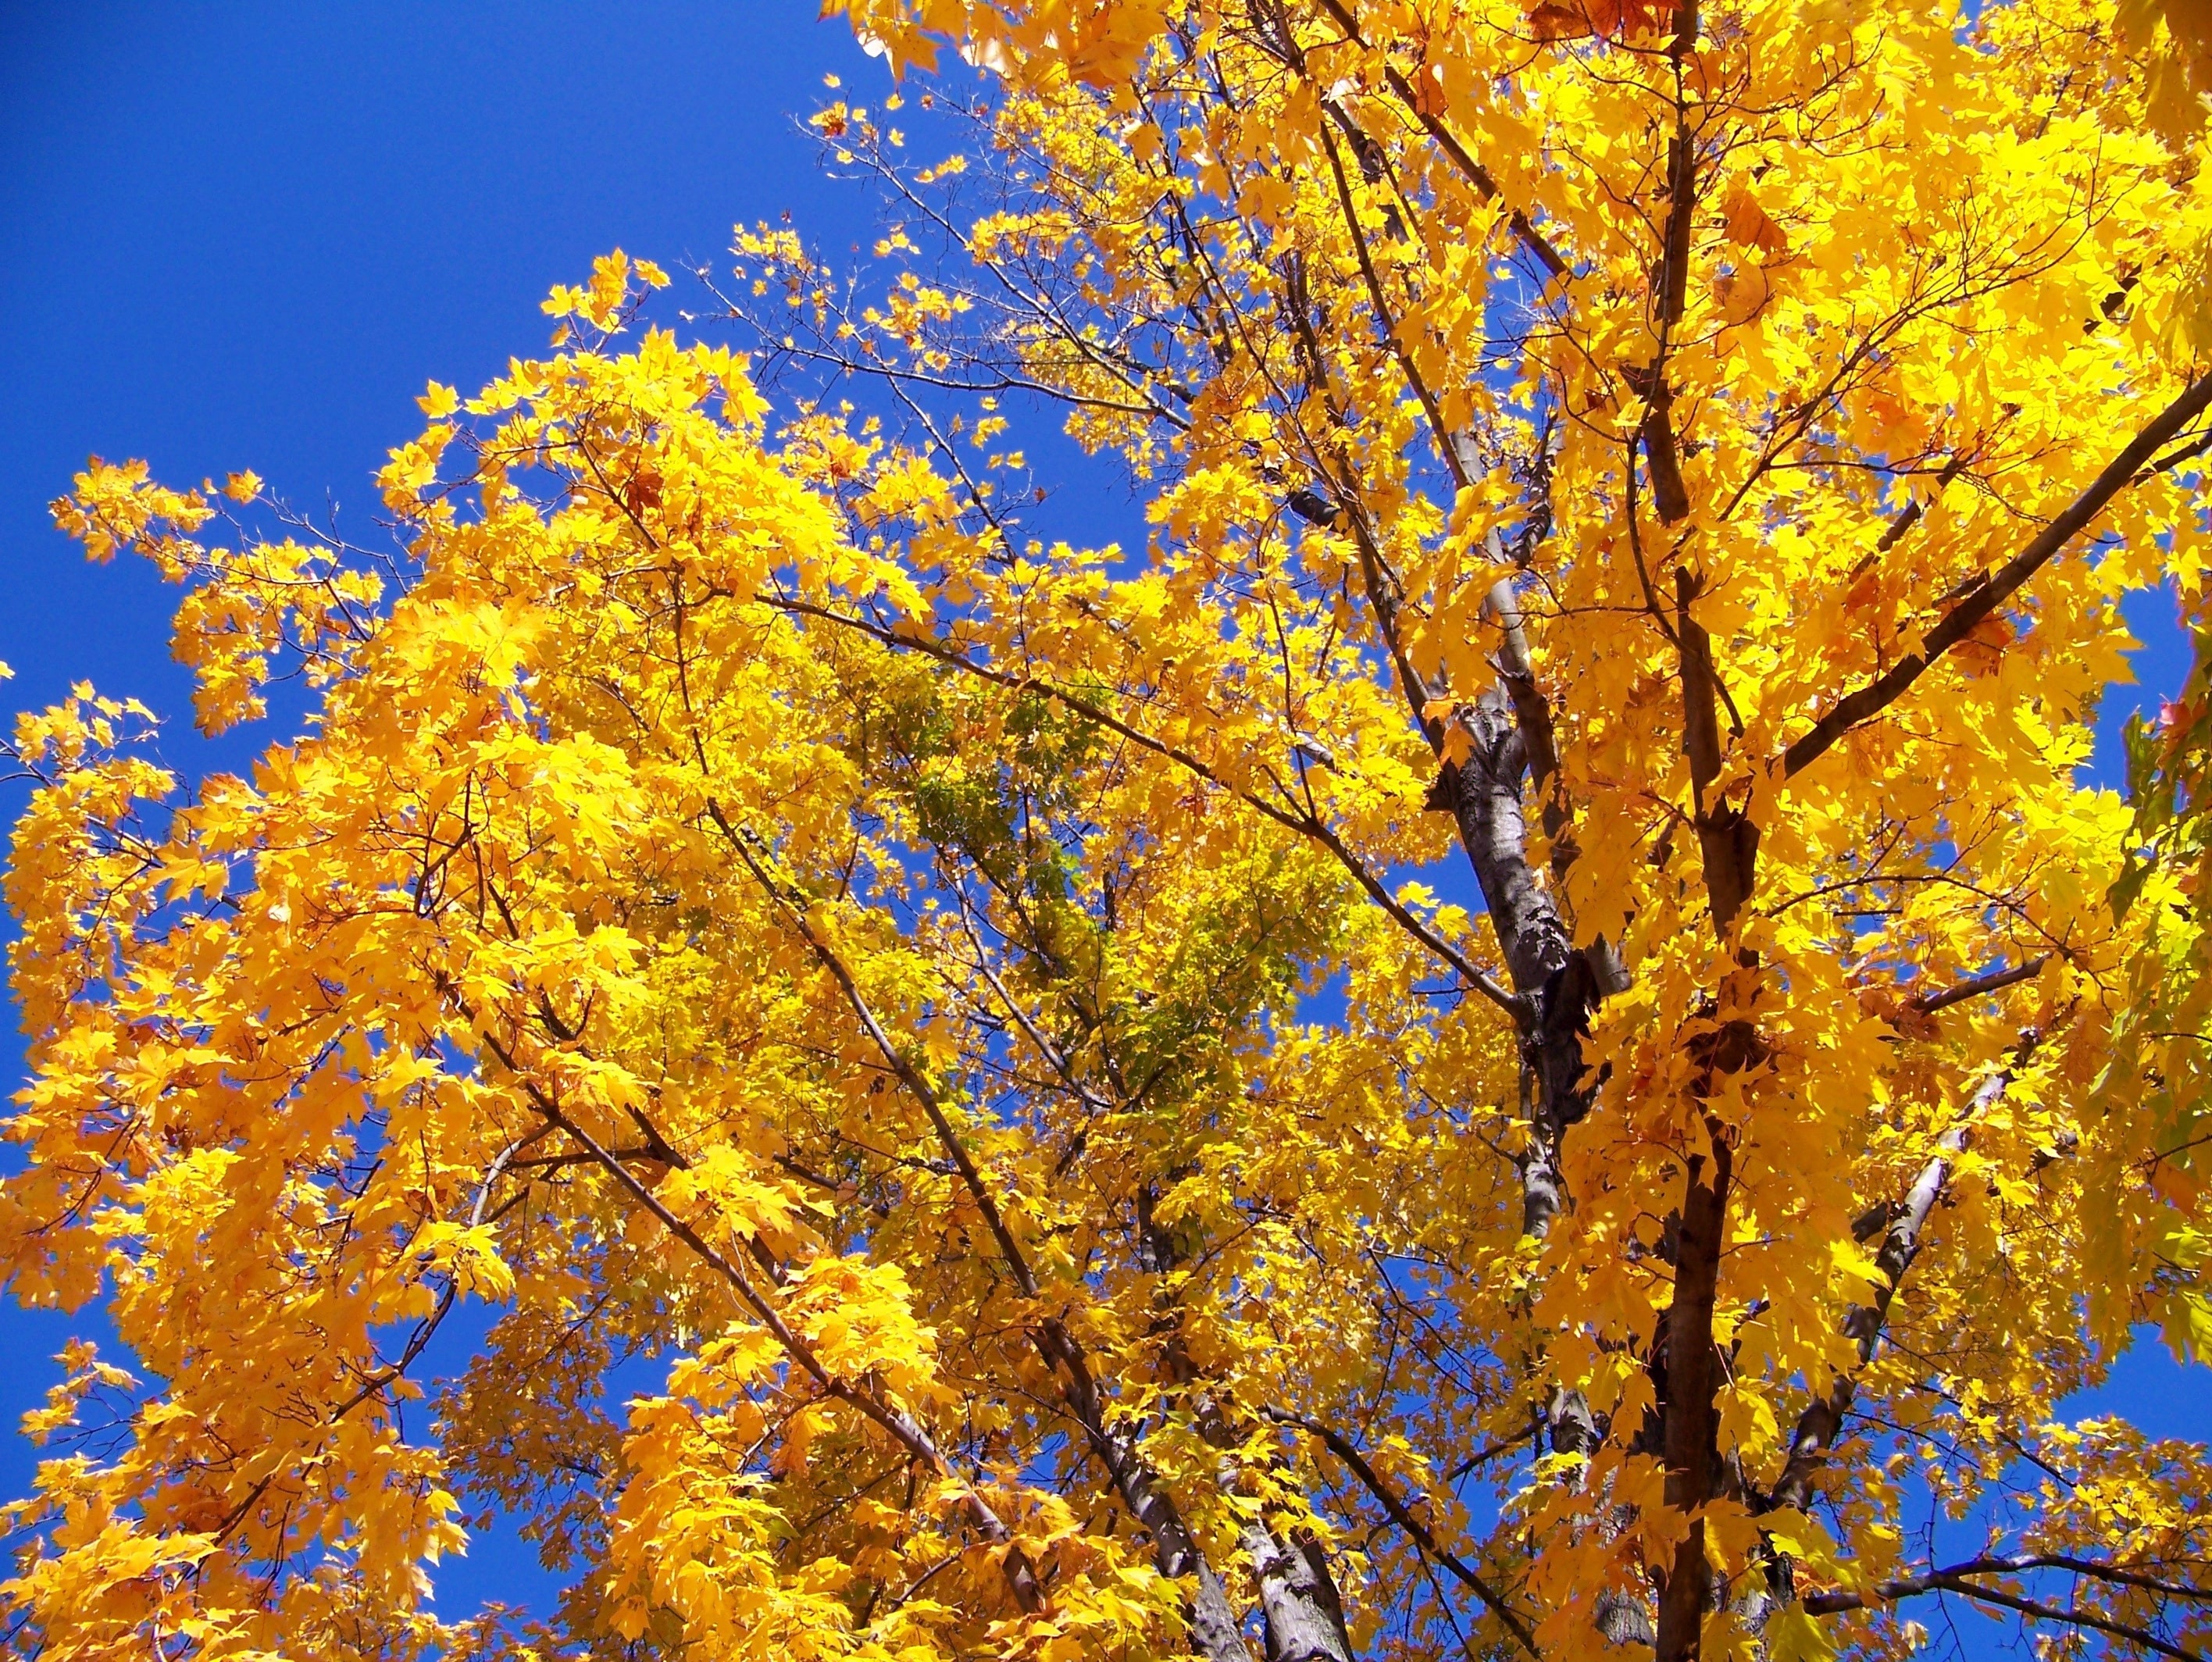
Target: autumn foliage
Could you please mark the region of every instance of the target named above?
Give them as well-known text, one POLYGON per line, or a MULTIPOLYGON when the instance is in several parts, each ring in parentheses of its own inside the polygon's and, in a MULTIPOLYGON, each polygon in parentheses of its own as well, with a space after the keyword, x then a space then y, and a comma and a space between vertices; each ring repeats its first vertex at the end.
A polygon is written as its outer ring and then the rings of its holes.
POLYGON ((2211 1356, 2203 870, 2212 693, 2133 729, 2128 796, 2082 783, 2098 701, 2128 676, 2123 599, 2163 588, 2194 626, 2204 602, 2208 325, 2203 37, 2142 0, 2022 0, 1963 10, 1815 0, 844 0, 899 91, 815 116, 828 163, 883 193, 884 240, 846 270, 786 227, 744 227, 680 333, 643 320, 663 272, 617 253, 550 299, 555 345, 468 398, 438 385, 380 477, 392 549, 319 534, 248 474, 188 492, 94 461, 55 514, 94 558, 133 549, 184 586, 175 634, 210 731, 262 717, 272 679, 301 678, 310 713, 242 775, 180 780, 153 759, 151 713, 89 688, 16 728, 33 792, 6 877, 30 1055, 0 1234, 19 1297, 106 1313, 129 1355, 73 1347, 2 1600, 26 1656, 1005 1658, 1810 1658, 1910 1653, 1943 1600, 2027 1621, 2051 1654, 2201 1655, 2212 1626, 2212 1487, 2203 1453, 2063 1405, 2140 1342, 2211 1356), (491 1508, 513 1515, 569 1589, 558 1610, 433 1610, 436 1565, 491 1508), (1103 515, 1133 486, 1142 539, 1043 536, 1021 428, 1073 436, 1103 515))

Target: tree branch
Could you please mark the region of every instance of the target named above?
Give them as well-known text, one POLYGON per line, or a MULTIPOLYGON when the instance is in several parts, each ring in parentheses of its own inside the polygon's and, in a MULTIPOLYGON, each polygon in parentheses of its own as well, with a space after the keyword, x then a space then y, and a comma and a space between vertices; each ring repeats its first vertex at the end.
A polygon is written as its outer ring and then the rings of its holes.
MULTIPOLYGON (((1954 1160, 1965 1149, 1972 1125, 1997 1101, 2013 1077, 2013 1068, 2024 1063, 2034 1042, 2025 1040, 2011 1065, 1991 1075, 1977 1090, 1964 1114, 1938 1139, 1936 1154, 1925 1163, 1904 1199, 1891 1216, 1875 1263, 1884 1276, 1871 1304, 1854 1307, 1844 1318, 1844 1332, 1854 1345, 1858 1369, 1872 1362, 1890 1303, 1920 1248, 1925 1225, 1947 1184, 1954 1160)), ((1770 1507, 1802 1509, 1810 1498, 1812 1480, 1834 1444, 1855 1393, 1854 1377, 1838 1371, 1827 1392, 1802 1411, 1791 1437, 1787 1463, 1769 1498, 1770 1507)))
POLYGON ((772 608, 848 628, 892 647, 912 650, 1010 690, 1036 692, 1132 743, 1191 773, 1285 828, 1321 844, 1389 916, 1484 998, 1517 1020, 1521 1006, 1512 993, 1471 962, 1397 899, 1332 828, 1310 813, 1296 813, 1227 784, 1203 758, 1142 731, 1085 697, 1035 675, 1018 675, 981 664, 946 644, 925 637, 901 634, 872 621, 788 597, 763 592, 755 597, 772 608))
POLYGON ((1532 1630, 1496 1589, 1455 1556, 1442 1546, 1428 1528, 1346 1439, 1326 1426, 1304 1417, 1271 1408, 1261 1408, 1263 1416, 1277 1423, 1303 1430, 1322 1442, 1377 1500, 1392 1519, 1413 1538, 1422 1553, 1447 1570, 1485 1604, 1530 1658, 1540 1657, 1532 1630))
POLYGON ((1929 1593, 1955 1593, 1979 1602, 1996 1604, 2043 1621, 2092 1629, 2129 1641, 2180 1662, 2203 1662, 2203 1657, 2150 1632, 2087 1611, 2056 1605, 1979 1584, 1967 1578, 1973 1574, 1996 1573, 2001 1567, 1984 1561, 1882 1582, 1867 1592, 1839 1592, 1811 1595, 1801 1605, 1809 1615, 1826 1615, 1869 1608, 1875 1604, 1929 1593))
MULTIPOLYGON (((1198 1586, 1192 1612, 1193 1631, 1209 1662, 1246 1662, 1246 1653, 1224 1590, 1157 1472, 1138 1450, 1133 1436, 1117 1433, 1107 1425, 1105 1403, 1083 1346, 1057 1315, 1041 1313, 1030 1338, 1055 1379, 1065 1370, 1061 1396, 1093 1448, 1115 1490, 1152 1535, 1160 1572, 1172 1578, 1195 1577, 1198 1586)), ((1040 1283, 952 1119, 944 1095, 880 1022, 842 958, 814 927, 804 902, 769 875, 750 841, 732 827, 718 801, 709 795, 707 810, 731 847, 785 913, 814 957, 835 980, 874 1047, 924 1111, 940 1147, 953 1164, 1024 1300, 1035 1305, 1040 1299, 1040 1283)))
POLYGON ((1994 992, 2030 980, 2039 974, 2050 958, 2047 953, 2002 971, 1993 971, 1938 991, 1919 994, 1908 1001, 1911 1008, 1923 1014, 1930 1014, 1983 995, 1994 992))
MULTIPOLYGON (((1465 148, 1439 118, 1429 112, 1423 99, 1395 64, 1384 62, 1383 74, 1394 94, 1486 202, 1498 199, 1501 193, 1494 178, 1465 148)), ((1567 276, 1570 265, 1520 209, 1509 209, 1508 223, 1515 236, 1534 254, 1553 279, 1567 276)), ((1352 40, 1365 49, 1369 45, 1358 27, 1356 19, 1340 0, 1322 0, 1326 8, 1352 40)))
POLYGON ((478 1028, 483 1042, 522 1088, 539 1113, 571 1138, 643 1209, 723 1279, 823 1394, 851 1404, 933 1471, 959 1483, 968 1513, 986 1539, 1008 1549, 1001 1562, 1012 1591, 1024 1610, 1034 1615, 1047 1608, 1043 1592, 1026 1557, 1009 1530, 972 1483, 958 1475, 927 1432, 902 1409, 879 1398, 872 1388, 863 1388, 831 1374, 806 1344, 784 1320, 781 1313, 736 1264, 660 1200, 647 1185, 570 1116, 518 1063, 511 1052, 494 1034, 478 1028))
POLYGON ((2098 517, 2115 495, 2134 481, 2160 449, 2212 404, 2212 372, 2199 376, 2142 428, 2101 471, 2009 561, 1959 601, 1925 636, 1921 652, 1905 656, 1885 674, 1843 697, 1784 754, 1783 777, 1792 777, 1813 763, 1850 729, 1875 716, 1903 695, 1949 649, 1968 635, 2098 517))

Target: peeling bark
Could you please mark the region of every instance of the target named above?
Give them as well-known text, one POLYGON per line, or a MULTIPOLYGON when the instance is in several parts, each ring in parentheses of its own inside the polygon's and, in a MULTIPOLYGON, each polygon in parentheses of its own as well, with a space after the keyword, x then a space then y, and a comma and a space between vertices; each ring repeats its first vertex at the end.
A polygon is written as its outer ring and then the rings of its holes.
POLYGON ((1573 949, 1555 902, 1529 862, 1522 779, 1528 761, 1522 729, 1507 694, 1494 690, 1456 712, 1456 722, 1471 743, 1465 761, 1445 766, 1439 792, 1453 812, 1498 936, 1511 985, 1522 1001, 1520 1022, 1522 1052, 1540 1088, 1532 1143, 1522 1162, 1523 1228, 1531 1235, 1543 1236, 1563 1203, 1557 1159, 1565 1130, 1588 1113, 1589 1095, 1582 1088, 1582 1033, 1600 991, 1589 956, 1573 949))
POLYGON ((1107 1431, 1100 1419, 1094 1392, 1087 1413, 1079 1409, 1077 1416, 1125 1504, 1152 1536, 1155 1563, 1163 1574, 1176 1579, 1194 1578, 1197 1586, 1188 1614, 1193 1651, 1210 1662, 1250 1662, 1239 1623, 1224 1588, 1167 1490, 1138 1448, 1133 1427, 1107 1431))
POLYGON ((1248 1524, 1240 1538, 1258 1582, 1265 1620, 1267 1662, 1351 1662, 1352 1652, 1338 1589, 1318 1544, 1307 1538, 1285 1542, 1261 1523, 1248 1524))

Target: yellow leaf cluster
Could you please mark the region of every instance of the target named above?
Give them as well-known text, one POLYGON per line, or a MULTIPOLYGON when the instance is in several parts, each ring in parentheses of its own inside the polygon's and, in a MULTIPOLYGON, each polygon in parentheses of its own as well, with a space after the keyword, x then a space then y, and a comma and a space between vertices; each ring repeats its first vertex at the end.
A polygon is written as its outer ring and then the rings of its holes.
POLYGON ((2191 343, 2206 209, 2161 76, 2107 0, 2017 0, 1973 14, 1776 0, 1710 6, 852 0, 837 8, 903 72, 950 45, 994 77, 985 145, 938 159, 842 103, 816 130, 911 211, 859 273, 835 271, 788 229, 741 230, 728 332, 631 331, 660 270, 617 252, 545 303, 563 332, 471 397, 434 382, 380 481, 406 547, 384 575, 235 475, 236 549, 200 540, 219 503, 94 461, 55 515, 95 558, 136 548, 184 588, 177 636, 210 728, 258 716, 270 678, 304 674, 313 717, 250 769, 185 788, 149 759, 150 713, 86 688, 15 731, 34 788, 6 879, 32 1058, 0 1197, 0 1251, 24 1297, 106 1309, 137 1367, 79 1354, 33 1427, 46 1445, 8 1608, 59 1653, 439 1654, 522 1642, 438 1616, 427 1592, 470 1507, 508 1511, 571 1590, 527 1642, 574 1656, 1303 1658, 1903 1655, 1915 1599, 1977 1598, 2130 1653, 2202 1643, 2204 1453, 2063 1410, 2154 1319, 2185 1355, 2209 1350, 2202 685, 2136 752, 2131 801, 2081 783, 2099 701, 2127 676, 2122 601, 2166 584, 2200 607, 2207 381, 2191 343), (1018 390, 1134 490, 1139 548, 1030 536, 1018 390))

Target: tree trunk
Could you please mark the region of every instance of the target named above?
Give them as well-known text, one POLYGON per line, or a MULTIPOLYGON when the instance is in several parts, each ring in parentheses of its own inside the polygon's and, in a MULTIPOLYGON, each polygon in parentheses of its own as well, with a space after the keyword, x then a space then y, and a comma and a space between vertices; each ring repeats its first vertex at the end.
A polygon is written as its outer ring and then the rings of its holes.
MULTIPOLYGON (((1715 1401, 1717 1372, 1712 1325, 1732 1155, 1726 1143, 1715 1134, 1709 1156, 1692 1158, 1678 1234, 1674 1287, 1663 1331, 1665 1385, 1662 1455, 1666 1469, 1664 1499, 1670 1511, 1686 1513, 1702 1507, 1711 1496, 1717 1422, 1715 1401)), ((1698 1655, 1703 1617, 1711 1593, 1703 1522, 1698 1519, 1678 1544, 1660 1593, 1655 1644, 1655 1662, 1690 1662, 1698 1655)))
POLYGON ((1338 1591, 1318 1544, 1308 1539, 1285 1542, 1263 1525, 1255 1521, 1244 1528, 1242 1539, 1258 1580, 1265 1622, 1267 1662, 1352 1662, 1352 1651, 1338 1591))

